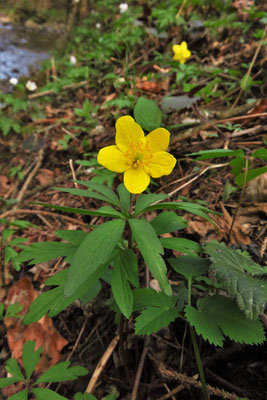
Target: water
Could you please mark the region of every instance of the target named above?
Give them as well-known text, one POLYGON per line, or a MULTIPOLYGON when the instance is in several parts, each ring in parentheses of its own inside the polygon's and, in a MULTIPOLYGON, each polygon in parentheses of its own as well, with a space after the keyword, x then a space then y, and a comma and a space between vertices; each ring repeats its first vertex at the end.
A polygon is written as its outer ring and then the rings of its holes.
POLYGON ((31 72, 39 67, 41 62, 50 56, 50 52, 55 46, 56 39, 55 34, 27 29, 22 26, 16 26, 8 24, 4 24, 0 22, 0 80, 8 80, 12 77, 19 78, 22 76, 28 76, 30 79, 31 72))

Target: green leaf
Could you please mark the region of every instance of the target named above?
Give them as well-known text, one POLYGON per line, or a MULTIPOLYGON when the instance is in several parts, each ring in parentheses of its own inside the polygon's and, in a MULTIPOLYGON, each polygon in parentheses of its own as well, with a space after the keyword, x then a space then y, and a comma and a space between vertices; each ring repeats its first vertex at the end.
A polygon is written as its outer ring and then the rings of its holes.
POLYGON ((241 78, 240 86, 243 91, 247 91, 253 84, 254 81, 253 80, 251 76, 247 73, 247 75, 246 73, 242 79, 241 78))
POLYGON ((120 208, 120 203, 118 198, 114 192, 108 187, 99 183, 88 181, 73 180, 75 182, 82 185, 87 187, 103 195, 106 199, 106 201, 110 203, 119 208, 120 208))
POLYGON ((74 397, 74 400, 97 400, 97 398, 91 394, 89 393, 84 392, 83 394, 79 392, 80 393, 76 393, 74 397))
POLYGON ((62 396, 51 390, 46 388, 33 388, 32 391, 36 397, 37 400, 68 400, 66 397, 62 396))
POLYGON ((212 159, 222 157, 231 157, 236 156, 241 158, 245 158, 244 153, 242 149, 235 150, 225 149, 219 149, 217 150, 206 150, 189 154, 186 155, 191 156, 199 156, 195 159, 197 160, 201 160, 212 159))
POLYGON ((172 291, 168 280, 166 275, 167 271, 165 263, 163 259, 160 254, 164 253, 162 246, 154 230, 149 222, 145 220, 130 219, 129 222, 134 238, 140 250, 145 262, 146 263, 154 278, 158 280, 159 284, 162 289, 166 294, 171 295, 172 291))
POLYGON ((260 266, 253 262, 248 256, 241 253, 241 252, 229 249, 222 243, 213 241, 204 246, 205 252, 209 255, 212 263, 210 268, 216 279, 224 288, 231 297, 235 299, 240 309, 245 312, 246 316, 251 319, 256 318, 259 314, 263 313, 265 304, 267 301, 267 286, 266 282, 260 279, 256 279, 254 275, 262 274, 266 273, 266 268, 260 266))
POLYGON ((125 317, 129 319, 132 313, 133 305, 133 297, 131 289, 129 284, 119 255, 118 257, 114 259, 113 263, 114 267, 112 273, 111 286, 113 295, 116 302, 120 310, 125 317))
POLYGON ((17 377, 12 377, 8 378, 0 378, 0 388, 5 388, 3 387, 9 386, 14 383, 21 381, 21 379, 17 377))
POLYGON ((5 305, 2 303, 0 303, 0 321, 3 317, 4 309, 5 309, 5 305))
POLYGON ((33 341, 28 341, 24 344, 23 349, 22 356, 23 360, 23 364, 25 369, 26 374, 26 378, 29 379, 31 376, 38 362, 43 349, 40 346, 36 352, 34 351, 35 347, 35 342, 33 341))
POLYGON ((87 236, 80 245, 75 254, 69 270, 68 277, 65 287, 65 296, 71 296, 83 284, 85 280, 89 279, 92 274, 96 272, 99 267, 107 261, 116 245, 119 241, 121 237, 125 224, 124 220, 119 219, 110 221, 98 226, 91 232, 87 236))
POLYGON ((27 400, 28 398, 28 389, 25 389, 9 397, 9 400, 27 400))
POLYGON ((258 149, 253 152, 250 156, 251 157, 259 158, 262 159, 267 160, 267 149, 261 148, 263 149, 258 149))
POLYGON ((208 270, 210 266, 210 262, 209 259, 204 259, 197 256, 187 255, 181 255, 180 257, 174 258, 168 259, 168 260, 175 271, 182 275, 188 280, 191 278, 199 276, 205 274, 208 270))
POLYGON ((149 307, 142 311, 142 312, 136 319, 135 327, 135 331, 136 335, 149 335, 154 332, 158 332, 161 328, 166 327, 179 316, 179 312, 178 308, 174 307, 169 309, 152 307, 149 307))
POLYGON ((135 216, 139 216, 147 207, 156 202, 161 201, 167 198, 168 196, 169 195, 159 194, 142 194, 138 196, 135 207, 135 216))
POLYGON ((24 381, 25 379, 24 375, 22 373, 17 361, 13 358, 11 358, 7 360, 5 367, 6 371, 11 374, 14 378, 18 378, 19 380, 24 381))
POLYGON ((137 103, 134 108, 134 118, 137 123, 144 129, 147 131, 151 131, 159 127, 160 127, 161 122, 162 118, 162 113, 161 111, 154 100, 150 100, 144 97, 140 97, 137 102, 137 103))
POLYGON ((237 177, 242 171, 246 164, 246 161, 244 157, 237 157, 235 158, 229 162, 229 164, 232 168, 232 172, 235 177, 237 177))
POLYGON ((70 213, 78 214, 83 215, 89 215, 98 216, 111 217, 124 218, 124 216, 120 213, 109 206, 104 206, 99 208, 97 211, 93 210, 87 210, 79 208, 66 207, 62 206, 52 205, 49 204, 36 202, 35 204, 41 205, 47 208, 58 210, 70 213))
POLYGON ((125 187, 123 183, 119 185, 117 189, 119 194, 120 204, 121 202, 121 208, 123 212, 128 213, 130 208, 130 194, 129 192, 125 187))
POLYGON ((64 240, 69 242, 75 246, 77 246, 78 247, 83 240, 84 240, 87 235, 87 232, 80 230, 59 230, 54 232, 56 236, 64 240))
POLYGON ((137 289, 133 291, 134 303, 134 309, 135 311, 140 310, 147 307, 158 307, 167 309, 172 308, 175 304, 175 302, 174 297, 167 296, 164 292, 158 292, 155 290, 151 288, 140 288, 142 289, 137 289))
POLYGON ((91 190, 80 189, 72 188, 66 188, 56 187, 52 187, 53 190, 55 190, 83 197, 88 197, 93 199, 97 199, 103 201, 107 201, 107 198, 104 196, 91 190))
POLYGON ((14 303, 9 305, 6 311, 5 316, 7 318, 13 317, 18 318, 20 317, 19 312, 23 310, 24 306, 19 303, 14 303))
MULTIPOLYGON (((249 171, 247 172, 246 181, 245 183, 247 183, 252 180, 256 178, 258 176, 263 174, 267 172, 267 166, 265 167, 257 168, 249 171)), ((236 177, 235 181, 238 186, 241 187, 243 186, 245 178, 245 173, 243 173, 236 177)))
POLYGON ((60 257, 66 257, 67 261, 72 259, 74 255, 77 250, 77 245, 73 245, 68 243, 56 242, 41 242, 37 243, 33 243, 28 247, 23 246, 23 249, 16 259, 20 262, 29 261, 29 265, 41 263, 60 257))
POLYGON ((34 384, 35 385, 40 384, 38 383, 56 382, 60 382, 68 380, 74 380, 78 378, 78 376, 83 376, 87 374, 88 374, 88 370, 80 366, 70 367, 70 361, 63 361, 51 367, 44 372, 37 380, 34 384))
POLYGON ((185 253, 192 254, 192 251, 197 252, 201 252, 202 248, 199 244, 193 241, 188 239, 180 238, 172 237, 174 238, 160 238, 161 243, 164 248, 169 249, 176 250, 185 253))
POLYGON ((155 218, 151 221, 151 225, 152 225, 157 235, 160 235, 166 233, 172 232, 186 228, 187 224, 187 223, 182 217, 178 216, 175 212, 171 211, 165 211, 160 214, 155 218))
POLYGON ((127 279, 134 287, 139 288, 139 281, 138 264, 136 256, 133 250, 129 249, 127 249, 122 252, 121 252, 119 256, 120 258, 121 266, 124 270, 127 279))
POLYGON ((187 306, 185 309, 186 317, 191 325, 195 326, 197 333, 202 335, 204 339, 208 340, 216 345, 222 346, 223 334, 236 342, 247 344, 261 344, 265 339, 263 327, 259 319, 253 321, 247 318, 243 312, 238 308, 234 301, 226 297, 216 295, 214 296, 206 297, 197 301, 197 305, 198 311, 196 310, 192 313, 192 307, 187 306), (219 334, 218 330, 222 331, 219 334))

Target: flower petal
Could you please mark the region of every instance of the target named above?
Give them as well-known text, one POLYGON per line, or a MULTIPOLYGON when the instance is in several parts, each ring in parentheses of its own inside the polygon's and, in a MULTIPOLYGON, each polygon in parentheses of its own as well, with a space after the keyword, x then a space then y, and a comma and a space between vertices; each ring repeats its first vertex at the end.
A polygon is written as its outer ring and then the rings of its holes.
POLYGON ((146 137, 146 141, 149 145, 149 147, 152 152, 161 151, 165 151, 169 145, 169 142, 170 132, 163 128, 158 128, 150 132, 146 137))
POLYGON ((137 194, 142 193, 147 187, 149 185, 150 179, 149 175, 147 173, 146 174, 142 168, 130 168, 125 171, 124 176, 124 184, 127 189, 130 193, 137 194))
POLYGON ((117 147, 117 146, 113 145, 112 146, 108 146, 101 149, 98 154, 97 159, 98 163, 100 164, 111 171, 120 173, 123 172, 129 168, 130 168, 130 164, 128 164, 125 157, 123 152, 117 147))
POLYGON ((148 164, 144 168, 145 172, 149 175, 154 178, 156 178, 160 177, 164 175, 169 175, 172 171, 176 163, 176 159, 170 154, 166 152, 162 151, 158 151, 158 152, 153 153, 152 157, 148 164))
POLYGON ((128 116, 123 116, 118 119, 116 123, 116 137, 115 139, 117 147, 123 152, 127 151, 127 150, 133 143, 142 142, 140 143, 145 143, 145 138, 144 133, 141 127, 136 123, 132 117, 128 116))

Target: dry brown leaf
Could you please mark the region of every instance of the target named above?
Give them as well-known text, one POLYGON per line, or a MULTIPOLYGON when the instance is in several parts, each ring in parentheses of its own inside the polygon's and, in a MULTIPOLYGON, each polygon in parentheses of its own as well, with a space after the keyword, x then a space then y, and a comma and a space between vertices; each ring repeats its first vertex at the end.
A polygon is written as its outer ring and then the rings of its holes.
POLYGON ((23 324, 22 319, 26 315, 33 300, 37 297, 37 293, 28 277, 23 277, 10 288, 6 302, 5 301, 6 307, 11 304, 19 303, 23 306, 23 310, 19 314, 21 318, 16 318, 12 317, 8 318, 4 318, 4 323, 7 329, 7 336, 9 347, 12 353, 12 356, 20 363, 22 363, 22 350, 25 343, 29 340, 35 340, 35 350, 43 346, 43 351, 37 366, 35 370, 41 373, 59 361, 61 357, 60 352, 64 346, 68 343, 59 333, 53 325, 52 319, 47 317, 46 315, 36 322, 27 326, 23 324))
POLYGON ((159 93, 159 92, 168 90, 169 86, 170 78, 168 77, 159 81, 148 81, 146 77, 145 77, 141 79, 140 78, 136 78, 136 86, 137 88, 142 90, 147 91, 154 93, 159 93))
POLYGON ((39 169, 39 172, 37 176, 36 177, 41 185, 45 185, 49 183, 54 180, 55 176, 55 172, 47 169, 42 168, 44 169, 39 169))

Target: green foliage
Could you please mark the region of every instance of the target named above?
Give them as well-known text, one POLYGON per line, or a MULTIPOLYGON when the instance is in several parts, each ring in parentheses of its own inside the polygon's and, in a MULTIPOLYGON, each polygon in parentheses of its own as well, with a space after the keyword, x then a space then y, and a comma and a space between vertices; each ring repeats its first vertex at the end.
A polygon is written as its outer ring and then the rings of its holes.
POLYGON ((12 376, 9 378, 0 378, 0 388, 2 388, 21 381, 27 389, 23 389, 19 392, 9 398, 17 400, 22 399, 27 400, 30 393, 32 393, 36 396, 37 400, 48 399, 46 398, 58 400, 66 398, 56 393, 49 389, 41 387, 37 388, 33 387, 42 383, 59 382, 76 379, 80 376, 85 376, 88 372, 85 368, 78 366, 70 367, 70 361, 65 361, 61 362, 49 368, 36 380, 32 382, 32 376, 40 358, 42 352, 42 348, 40 348, 35 351, 35 341, 29 341, 24 344, 22 358, 25 373, 25 377, 18 363, 15 359, 11 358, 6 362, 5 369, 12 376))
POLYGON ((93 126, 95 125, 95 121, 92 115, 92 114, 96 112, 96 109, 88 99, 86 99, 83 104, 82 108, 75 108, 74 111, 76 115, 82 117, 88 125, 92 125, 93 126))
POLYGON ((140 97, 137 102, 134 108, 134 117, 136 122, 145 130, 150 132, 151 131, 161 126, 162 114, 160 110, 155 101, 151 100, 148 99, 144 97, 140 97))
POLYGON ((236 300, 239 307, 245 314, 248 318, 253 319, 257 318, 260 313, 263 313, 264 307, 267 300, 267 286, 266 281, 254 277, 258 275, 262 275, 267 273, 267 268, 261 267, 254 263, 248 256, 243 253, 229 249, 223 244, 215 242, 211 242, 204 246, 206 253, 210 256, 211 264, 211 269, 215 276, 216 280, 222 284, 224 288, 231 297, 236 300))

